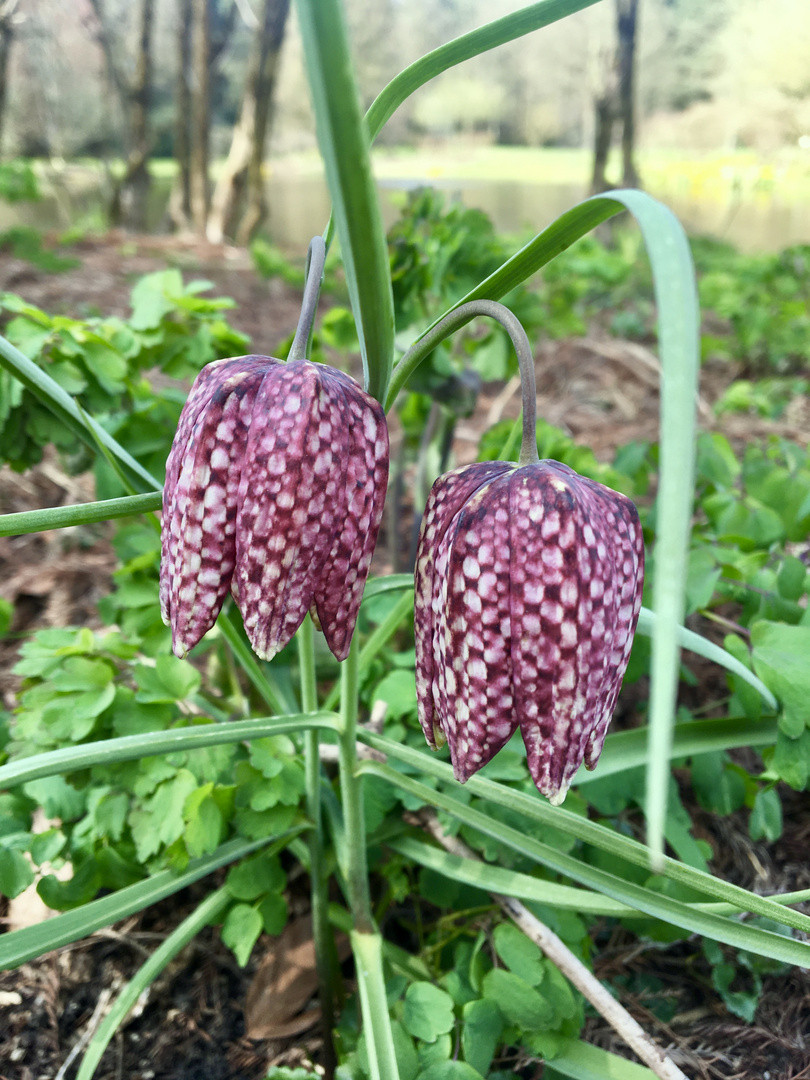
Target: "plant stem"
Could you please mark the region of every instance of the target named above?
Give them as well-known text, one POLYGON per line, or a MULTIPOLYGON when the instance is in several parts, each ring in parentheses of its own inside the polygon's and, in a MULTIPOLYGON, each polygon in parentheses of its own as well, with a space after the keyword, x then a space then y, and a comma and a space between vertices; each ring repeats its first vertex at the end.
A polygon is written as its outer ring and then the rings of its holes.
POLYGON ((341 666, 341 728, 338 736, 340 780, 346 836, 346 865, 343 869, 347 886, 349 906, 352 911, 355 929, 364 933, 373 933, 375 929, 372 916, 369 891, 364 811, 362 793, 362 780, 357 771, 356 735, 358 707, 358 654, 357 635, 354 635, 348 656, 341 666))
MULTIPOLYGON (((332 1036, 334 1025, 334 945, 328 920, 328 876, 325 869, 323 828, 320 797, 321 777, 318 729, 310 729, 305 732, 305 764, 307 813, 312 823, 308 838, 310 870, 312 923, 321 1010, 321 1020, 324 1044, 324 1067, 326 1080, 332 1080, 337 1062, 332 1036)), ((318 708, 314 645, 314 628, 311 617, 307 615, 297 634, 302 708, 304 713, 315 713, 318 708)))
POLYGON ((536 389, 533 353, 525 331, 518 319, 509 309, 496 301, 479 299, 460 306, 450 312, 430 329, 407 350, 397 365, 393 375, 386 404, 387 409, 392 407, 396 395, 416 368, 441 342, 476 316, 483 315, 494 319, 502 325, 509 335, 516 352, 521 377, 523 416, 522 440, 519 461, 520 466, 538 461, 536 442, 536 389))
POLYGON ((310 241, 307 258, 306 275, 301 312, 295 335, 287 357, 288 362, 307 359, 310 350, 312 333, 323 277, 326 251, 323 238, 319 234, 310 241))
POLYGON ((356 737, 358 709, 358 637, 354 634, 348 656, 341 666, 341 726, 338 735, 340 782, 343 810, 345 856, 342 868, 353 927, 350 937, 355 963, 372 1080, 400 1080, 388 1010, 382 961, 382 939, 374 924, 369 890, 362 778, 358 770, 356 737))

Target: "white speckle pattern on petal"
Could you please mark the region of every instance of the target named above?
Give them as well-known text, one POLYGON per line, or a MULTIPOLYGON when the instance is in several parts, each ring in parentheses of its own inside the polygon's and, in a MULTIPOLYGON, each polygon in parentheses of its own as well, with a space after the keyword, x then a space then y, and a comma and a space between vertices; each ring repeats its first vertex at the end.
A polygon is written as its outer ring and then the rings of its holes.
POLYGON ((347 654, 381 520, 388 474, 388 432, 383 409, 343 372, 303 360, 285 364, 273 358, 250 356, 210 363, 198 376, 183 410, 167 466, 162 525, 161 599, 163 618, 171 625, 174 651, 184 656, 214 624, 229 586, 241 610, 249 640, 259 655, 269 659, 289 642, 310 607, 323 623, 328 645, 341 660, 347 654))
POLYGON ((644 562, 643 536, 635 507, 628 499, 552 460, 516 468, 506 463, 479 463, 439 477, 428 500, 417 557, 415 623, 419 717, 429 745, 434 746, 434 723, 449 741, 455 775, 462 782, 484 765, 520 725, 532 777, 539 790, 555 803, 561 802, 579 765, 596 766, 628 661, 641 603, 644 562))

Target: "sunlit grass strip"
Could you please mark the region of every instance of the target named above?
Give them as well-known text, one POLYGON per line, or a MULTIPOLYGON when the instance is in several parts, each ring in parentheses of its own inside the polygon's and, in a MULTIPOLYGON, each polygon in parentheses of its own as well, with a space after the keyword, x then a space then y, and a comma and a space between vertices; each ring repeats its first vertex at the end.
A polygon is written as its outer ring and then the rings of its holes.
POLYGON ((594 4, 598 0, 541 0, 456 38, 425 55, 401 71, 379 94, 365 115, 370 141, 374 139, 399 106, 419 88, 448 69, 505 43, 519 38, 594 4))
POLYGON ((297 0, 297 8, 320 149, 322 154, 363 361, 366 390, 380 401, 384 400, 393 361, 394 321, 388 250, 369 158, 367 133, 353 71, 340 0, 297 0))
POLYGON ((70 911, 65 912, 36 925, 0 935, 0 970, 11 968, 52 950, 85 937, 99 929, 137 912, 177 892, 216 870, 266 846, 269 854, 279 852, 295 837, 304 831, 307 826, 302 824, 277 837, 268 837, 253 841, 237 839, 226 842, 210 855, 191 860, 184 872, 178 873, 170 869, 159 871, 146 879, 70 911))
POLYGON ((555 1079, 560 1076, 567 1077, 571 1080, 655 1080, 655 1074, 647 1067, 580 1040, 570 1040, 564 1044, 553 1060, 544 1066, 544 1075, 550 1080, 555 1079))
MULTIPOLYGON (((522 793, 478 775, 469 779, 464 787, 473 795, 509 809, 541 824, 572 836, 581 841, 602 849, 632 864, 648 868, 649 852, 643 844, 561 807, 553 807, 542 797, 522 793)), ((763 915, 784 925, 810 933, 810 916, 782 907, 769 899, 750 892, 671 858, 665 856, 660 871, 662 875, 716 899, 733 905, 739 911, 763 915)), ((420 774, 431 776, 451 785, 456 785, 451 766, 429 753, 409 747, 361 728, 357 734, 362 740, 391 758, 403 762, 420 774)))
POLYGON ((257 739, 274 735, 305 731, 314 727, 336 731, 339 721, 336 713, 321 712, 312 714, 255 719, 225 723, 206 724, 104 740, 72 746, 16 760, 0 767, 0 789, 14 786, 36 779, 86 769, 98 764, 106 764, 257 739))
MULTIPOLYGON (((624 903, 641 913, 664 921, 691 933, 698 933, 736 948, 745 949, 792 965, 807 966, 810 962, 810 944, 697 908, 593 866, 547 845, 459 801, 446 793, 433 789, 378 762, 369 760, 360 763, 361 772, 377 776, 431 806, 449 813, 460 821, 520 853, 579 883, 624 903)), ((777 909, 779 922, 786 923, 785 916, 797 914, 773 904, 777 909)))
POLYGON ((35 395, 41 402, 95 452, 99 443, 106 447, 129 477, 138 486, 160 491, 161 484, 93 418, 87 416, 74 399, 45 371, 4 338, 0 336, 0 365, 35 395))
POLYGON ((160 492, 151 493, 60 507, 55 507, 4 515, 0 516, 0 536, 14 536, 95 523, 160 510, 162 506, 162 496, 160 492))
POLYGON ((141 995, 191 940, 224 911, 231 898, 227 890, 223 887, 210 894, 197 908, 172 931, 123 988, 88 1044, 75 1080, 91 1080, 102 1057, 111 1039, 141 995))

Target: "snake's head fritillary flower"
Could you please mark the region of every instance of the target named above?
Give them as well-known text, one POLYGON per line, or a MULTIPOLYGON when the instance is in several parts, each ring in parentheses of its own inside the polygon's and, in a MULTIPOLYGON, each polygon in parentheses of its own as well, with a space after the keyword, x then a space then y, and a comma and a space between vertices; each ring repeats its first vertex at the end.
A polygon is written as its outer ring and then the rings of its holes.
POLYGON ((260 657, 270 659, 288 643, 310 610, 337 659, 347 656, 382 516, 388 473, 388 433, 383 408, 342 371, 301 359, 286 363, 260 355, 211 362, 201 371, 184 406, 168 462, 163 504, 160 592, 163 620, 171 626, 173 649, 182 658, 213 625, 230 588, 237 601, 251 645, 260 657))
POLYGON ((486 764, 520 727, 533 780, 540 792, 559 805, 583 759, 589 769, 597 763, 628 660, 641 603, 644 560, 643 538, 637 511, 627 498, 548 459, 520 466, 504 462, 477 463, 441 476, 433 486, 425 511, 416 562, 415 630, 419 719, 431 747, 448 742, 456 778, 462 782, 486 764))

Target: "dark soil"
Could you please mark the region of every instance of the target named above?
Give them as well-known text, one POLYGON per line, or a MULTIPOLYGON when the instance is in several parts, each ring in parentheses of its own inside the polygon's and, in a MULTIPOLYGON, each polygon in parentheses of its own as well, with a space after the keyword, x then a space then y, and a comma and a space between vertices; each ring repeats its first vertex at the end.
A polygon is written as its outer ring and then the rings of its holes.
MULTIPOLYGON (((601 978, 652 975, 664 986, 651 995, 639 989, 625 989, 622 1002, 689 1076, 706 1080, 808 1080, 810 1076, 810 974, 799 970, 768 976, 754 1023, 746 1024, 724 1010, 696 940, 663 947, 641 942, 619 926, 600 936, 597 973, 601 978), (656 1002, 663 997, 672 1005, 664 1023, 656 1002)), ((185 950, 149 992, 111 1044, 95 1076, 103 1080, 261 1080, 270 1064, 305 1065, 319 1062, 321 1045, 315 1029, 283 1039, 249 1039, 245 1034, 244 1003, 258 960, 242 971, 211 928, 185 950)), ((0 976, 0 1080, 73 1080, 84 1045, 122 985, 205 893, 202 884, 115 927, 0 976)), ((255 352, 270 352, 296 328, 298 292, 279 282, 258 279, 244 251, 176 240, 112 236, 84 241, 75 251, 82 263, 67 273, 50 276, 14 259, 0 265, 0 289, 16 292, 49 312, 83 316, 94 313, 127 315, 131 287, 139 275, 169 264, 213 281, 215 292, 237 300, 229 321, 251 336, 255 352)), ((538 412, 609 460, 617 447, 633 439, 655 439, 658 426, 658 376, 655 356, 641 345, 600 337, 596 330, 592 338, 543 343, 537 352, 538 412)), ((108 589, 115 563, 106 525, 98 528, 0 540, 0 594, 16 603, 14 632, 24 634, 44 625, 99 625, 95 603, 108 589)), ((712 870, 761 893, 810 887, 810 803, 807 796, 784 790, 785 832, 778 844, 751 843, 744 811, 723 819, 701 811, 686 787, 681 793, 696 822, 696 834, 709 840, 715 853, 712 870)), ((737 445, 770 431, 807 444, 810 420, 807 398, 796 400, 778 425, 750 417, 713 418, 710 407, 734 375, 726 366, 703 370, 699 419, 704 427, 721 428, 737 445)), ((0 508, 5 512, 80 501, 93 497, 88 478, 68 478, 51 457, 23 477, 0 469, 0 508)), ((481 431, 496 420, 519 415, 518 385, 486 385, 474 417, 458 426, 454 450, 458 464, 472 460, 481 431)), ((13 708, 16 681, 10 673, 17 643, 0 644, 0 687, 6 708, 13 708)), ((724 683, 710 665, 693 665, 700 683, 692 693, 707 701, 722 696, 724 683)), ((587 1038, 618 1053, 627 1053, 604 1022, 595 1016, 588 1021, 587 1038)), ((515 1074, 540 1079, 543 1067, 535 1063, 515 1074)), ((263 939, 253 954, 260 959, 270 941, 263 939)))

